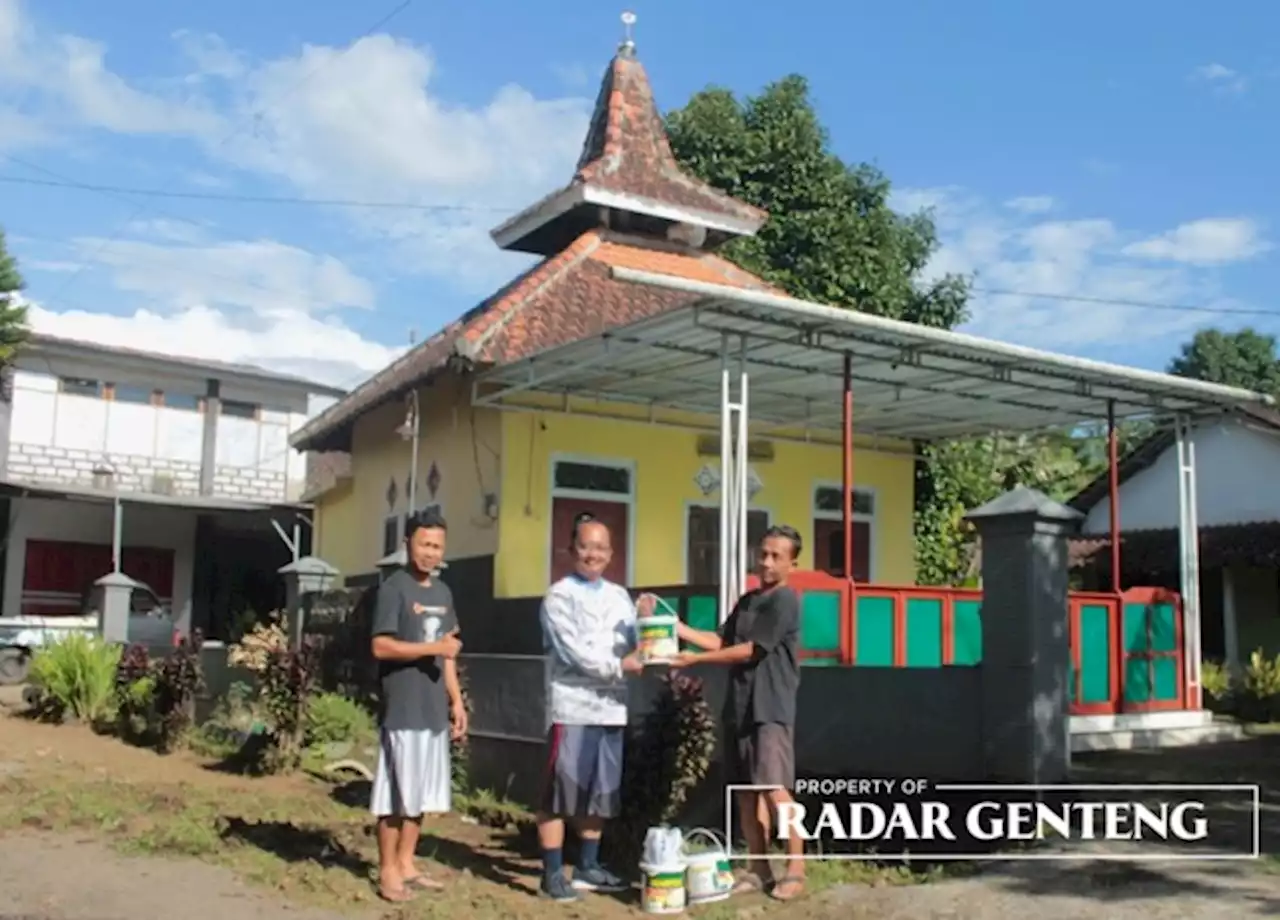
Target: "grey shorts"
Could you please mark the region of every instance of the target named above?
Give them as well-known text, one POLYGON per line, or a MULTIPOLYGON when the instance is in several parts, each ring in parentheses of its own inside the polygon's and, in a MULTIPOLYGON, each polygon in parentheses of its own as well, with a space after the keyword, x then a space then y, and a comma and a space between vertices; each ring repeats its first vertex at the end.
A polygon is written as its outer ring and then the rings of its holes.
POLYGON ((794 737, 793 726, 776 723, 763 723, 752 726, 750 730, 730 730, 727 735, 725 748, 728 783, 736 785, 758 785, 779 786, 790 791, 794 787, 795 775, 794 737))
POLYGON ((624 727, 554 724, 549 731, 546 770, 540 805, 542 812, 560 817, 617 817, 621 812, 624 727))

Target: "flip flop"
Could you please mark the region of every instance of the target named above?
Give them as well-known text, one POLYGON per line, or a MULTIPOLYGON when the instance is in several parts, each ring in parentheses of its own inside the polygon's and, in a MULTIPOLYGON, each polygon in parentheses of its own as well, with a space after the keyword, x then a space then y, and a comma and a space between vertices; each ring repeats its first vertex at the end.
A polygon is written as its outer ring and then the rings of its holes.
POLYGON ((404 885, 408 888, 415 888, 426 891, 441 891, 445 888, 444 884, 424 874, 420 874, 415 876, 404 879, 404 885))
POLYGON ((754 893, 763 891, 765 887, 764 880, 759 876, 753 873, 744 873, 737 878, 731 891, 731 895, 740 895, 754 893))
POLYGON ((805 888, 805 878, 801 877, 788 875, 777 881, 768 892, 770 897, 779 901, 789 901, 797 898, 804 894, 805 888), (778 891, 788 885, 794 889, 793 894, 783 895, 778 891))
POLYGON ((406 903, 415 899, 415 894, 406 887, 398 890, 390 890, 378 885, 377 892, 377 896, 382 900, 391 903, 406 903))

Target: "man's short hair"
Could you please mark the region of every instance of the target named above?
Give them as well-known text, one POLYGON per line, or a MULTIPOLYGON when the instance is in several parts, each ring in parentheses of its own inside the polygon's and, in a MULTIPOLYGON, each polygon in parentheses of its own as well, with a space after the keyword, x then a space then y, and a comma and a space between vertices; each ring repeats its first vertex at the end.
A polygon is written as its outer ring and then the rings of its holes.
POLYGON ((785 538, 792 544, 792 559, 797 559, 802 550, 802 540, 798 530, 788 525, 772 525, 766 529, 761 540, 772 538, 785 538))
POLYGON ((405 532, 405 539, 411 539, 418 529, 438 529, 447 533, 447 523, 440 511, 433 507, 412 514, 406 519, 405 532))
POLYGON ((577 514, 573 519, 570 537, 570 550, 576 546, 582 525, 593 522, 597 522, 598 520, 595 514, 589 511, 584 511, 577 514))

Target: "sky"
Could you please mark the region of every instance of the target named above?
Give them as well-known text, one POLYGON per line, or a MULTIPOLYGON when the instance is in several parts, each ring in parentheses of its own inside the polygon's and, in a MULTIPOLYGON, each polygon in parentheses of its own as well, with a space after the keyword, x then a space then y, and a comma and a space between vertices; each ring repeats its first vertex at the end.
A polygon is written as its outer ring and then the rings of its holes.
MULTIPOLYGON (((248 362, 350 388, 528 266, 530 257, 497 251, 488 230, 570 178, 604 68, 622 36, 618 8, 595 0, 430 2, 426 0, 223 0, 217 4, 152 0, 0 0, 0 221, 26 280, 32 325, 42 332, 185 355, 248 362)), ((1160 370, 1197 327, 1253 328, 1280 334, 1280 186, 1273 154, 1280 139, 1280 6, 1269 0, 1238 0, 1230 12, 1188 0, 1053 4, 990 0, 855 4, 800 0, 785 5, 635 0, 634 39, 664 111, 713 83, 747 96, 791 72, 806 76, 835 151, 848 162, 873 162, 892 180, 898 209, 932 208, 943 244, 926 271, 970 274, 976 290, 966 331, 1035 347, 1160 370)))

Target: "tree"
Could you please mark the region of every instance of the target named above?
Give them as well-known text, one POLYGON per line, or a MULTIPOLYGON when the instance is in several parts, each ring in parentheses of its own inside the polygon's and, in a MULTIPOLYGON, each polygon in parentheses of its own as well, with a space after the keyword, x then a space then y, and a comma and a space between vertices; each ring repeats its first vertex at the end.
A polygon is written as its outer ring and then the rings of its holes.
POLYGON ((1180 352, 1170 363, 1168 370, 1171 374, 1272 394, 1280 394, 1280 360, 1277 356, 1277 343, 1274 336, 1258 333, 1250 327, 1233 333, 1226 333, 1216 329, 1206 329, 1197 332, 1190 341, 1183 345, 1180 352))
MULTIPOLYGON (((793 74, 740 102, 728 89, 712 88, 696 94, 685 107, 667 114, 666 125, 673 152, 685 170, 732 196, 766 210, 771 216, 755 237, 731 241, 723 251, 727 258, 796 297, 942 328, 952 328, 967 319, 968 279, 953 275, 927 281, 921 274, 939 244, 932 217, 926 212, 903 216, 889 208, 890 181, 870 165, 849 166, 831 151, 828 136, 812 106, 806 80, 793 74)), ((1105 454, 1092 439, 1076 439, 1065 433, 1011 438, 991 437, 917 446, 923 460, 917 465, 915 527, 918 581, 927 584, 952 584, 969 576, 972 535, 962 521, 963 514, 1018 483, 1033 485, 1060 499, 1068 498, 1105 469, 1105 454)))
POLYGON ((19 296, 25 285, 15 261, 7 252, 4 234, 0 229, 0 365, 9 365, 17 350, 26 340, 29 332, 27 322, 27 308, 19 296))
POLYGON ((903 217, 888 207, 890 182, 869 164, 850 167, 830 150, 829 138, 812 106, 806 80, 794 74, 766 87, 762 93, 740 102, 728 89, 712 88, 696 94, 685 107, 667 114, 666 125, 673 153, 687 171, 733 196, 768 211, 770 218, 755 237, 732 241, 723 252, 729 259, 795 297, 951 329, 966 318, 968 280, 951 274, 925 283, 920 272, 939 245, 933 221, 927 212, 903 217))

